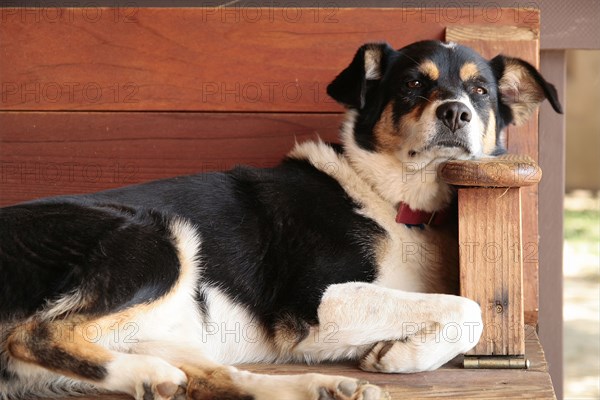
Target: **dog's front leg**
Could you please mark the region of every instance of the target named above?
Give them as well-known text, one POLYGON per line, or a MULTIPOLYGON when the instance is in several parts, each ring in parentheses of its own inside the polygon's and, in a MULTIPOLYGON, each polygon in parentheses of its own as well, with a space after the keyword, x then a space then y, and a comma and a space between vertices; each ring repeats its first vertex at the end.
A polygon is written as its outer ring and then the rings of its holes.
POLYGON ((307 358, 321 360, 351 357, 361 358, 361 368, 371 371, 388 372, 416 372, 436 369, 459 354, 466 352, 478 343, 483 329, 480 307, 477 303, 459 296, 407 292, 381 287, 374 284, 353 282, 329 286, 324 294, 318 310, 319 325, 312 328, 312 333, 296 346, 294 350, 301 353, 307 358))

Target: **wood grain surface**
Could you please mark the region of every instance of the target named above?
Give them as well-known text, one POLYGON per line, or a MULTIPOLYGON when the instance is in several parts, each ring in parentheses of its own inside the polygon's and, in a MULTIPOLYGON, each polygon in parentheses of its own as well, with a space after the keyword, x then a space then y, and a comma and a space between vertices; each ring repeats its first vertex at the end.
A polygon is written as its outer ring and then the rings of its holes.
MULTIPOLYGON (((410 399, 446 399, 450 398, 461 399, 504 399, 533 398, 542 400, 555 398, 543 351, 533 327, 528 327, 526 331, 526 356, 532 362, 529 370, 471 370, 462 368, 462 357, 458 357, 436 371, 411 374, 382 374, 363 372, 352 364, 321 364, 310 366, 299 364, 265 364, 243 365, 238 368, 260 373, 278 374, 321 373, 347 376, 365 380, 383 387, 391 396, 393 400, 410 399)), ((127 400, 131 398, 123 395, 103 395, 78 398, 80 400, 127 400)))
POLYGON ((460 188, 458 192, 459 214, 460 276, 460 294, 477 302, 481 307, 484 326, 484 332, 477 346, 466 354, 473 355, 524 355, 523 276, 521 242, 521 217, 520 188, 460 188))
MULTIPOLYGON (((521 40, 539 31, 539 27, 522 28, 520 33, 514 35, 514 39, 507 38, 502 29, 498 37, 494 37, 488 26, 483 26, 481 30, 475 24, 467 29, 461 27, 449 26, 446 31, 446 39, 454 41, 474 48, 486 57, 491 58, 498 54, 521 58, 539 68, 539 40, 537 33, 532 40, 521 40)), ((522 211, 524 258, 523 264, 524 272, 524 305, 527 324, 536 324, 538 319, 539 303, 539 264, 538 247, 539 243, 538 218, 538 188, 536 184, 522 189, 522 211)), ((507 128, 507 148, 510 153, 529 156, 537 163, 538 159, 538 118, 536 111, 525 125, 519 127, 512 125, 507 128)))
POLYGON ((3 129, 0 138, 0 205, 7 205, 35 198, 70 193, 90 192, 179 175, 224 170, 240 164, 258 167, 270 167, 278 164, 297 142, 319 138, 328 141, 336 141, 342 116, 338 114, 266 113, 259 114, 241 113, 184 113, 86 112, 74 113, 52 112, 0 112, 0 125, 3 129))
POLYGON ((0 81, 2 93, 0 109, 23 110, 108 110, 310 112, 338 111, 342 109, 325 95, 326 86, 350 61, 359 46, 368 41, 387 41, 398 48, 418 40, 443 38, 446 27, 481 24, 491 27, 522 27, 529 31, 539 28, 539 14, 516 9, 446 8, 418 9, 356 9, 338 8, 333 4, 315 8, 218 8, 208 7, 186 8, 146 8, 40 9, 12 8, 1 9, 0 38, 0 81))
POLYGON ((525 155, 517 155, 509 154, 498 157, 473 160, 452 160, 440 166, 439 173, 441 179, 450 184, 458 186, 485 187, 519 187, 530 186, 538 183, 542 176, 542 172, 539 166, 529 157, 525 155))

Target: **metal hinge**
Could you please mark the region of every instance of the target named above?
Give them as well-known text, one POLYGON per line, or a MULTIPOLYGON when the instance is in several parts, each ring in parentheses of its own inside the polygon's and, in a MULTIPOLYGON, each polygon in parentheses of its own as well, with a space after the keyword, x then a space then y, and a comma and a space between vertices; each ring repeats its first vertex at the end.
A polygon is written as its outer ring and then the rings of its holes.
POLYGON ((523 356, 465 356, 464 358, 463 365, 465 369, 528 369, 530 366, 530 361, 523 356))

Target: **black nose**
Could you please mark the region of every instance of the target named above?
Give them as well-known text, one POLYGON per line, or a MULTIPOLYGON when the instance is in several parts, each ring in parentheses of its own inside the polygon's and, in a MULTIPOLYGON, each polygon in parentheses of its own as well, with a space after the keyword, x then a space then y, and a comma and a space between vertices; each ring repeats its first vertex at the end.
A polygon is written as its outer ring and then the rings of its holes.
POLYGON ((444 103, 437 108, 436 113, 437 117, 453 132, 467 125, 470 121, 472 116, 470 110, 464 103, 456 101, 444 103))

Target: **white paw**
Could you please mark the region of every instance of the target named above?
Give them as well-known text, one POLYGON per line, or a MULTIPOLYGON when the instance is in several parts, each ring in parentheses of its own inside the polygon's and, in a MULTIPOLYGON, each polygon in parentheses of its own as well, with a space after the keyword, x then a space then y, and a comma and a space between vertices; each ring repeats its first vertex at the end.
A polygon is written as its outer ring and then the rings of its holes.
POLYGON ((118 391, 127 393, 131 395, 137 400, 164 400, 185 399, 185 390, 187 378, 184 372, 161 359, 156 357, 140 355, 121 354, 109 365, 109 374, 103 383, 103 388, 113 391, 118 391))
POLYGON ((135 400, 186 400, 186 390, 184 384, 177 384, 171 381, 164 381, 161 383, 155 384, 148 382, 136 385, 136 389, 135 400))
POLYGON ((377 343, 373 348, 361 361, 360 369, 371 372, 398 373, 409 373, 419 371, 423 369, 417 367, 414 362, 408 354, 406 341, 388 341, 377 343))
POLYGON ((460 353, 465 353, 477 345, 482 335, 484 326, 482 318, 481 307, 474 301, 464 297, 458 297, 460 300, 460 305, 459 309, 460 319, 459 324, 461 337, 460 338, 461 347, 459 350, 460 353))
POLYGON ((337 383, 330 386, 331 387, 323 386, 319 387, 318 392, 318 400, 383 400, 390 399, 389 395, 380 388, 365 381, 348 378, 340 378, 337 383))
POLYGON ((185 399, 185 386, 187 378, 184 372, 168 363, 160 359, 149 357, 149 362, 145 362, 139 370, 135 391, 135 396, 136 400, 170 400, 182 395, 181 399, 185 399))
POLYGON ((447 296, 437 318, 440 322, 426 322, 411 325, 411 332, 402 340, 379 342, 373 348, 361 361, 361 368, 367 371, 393 373, 410 373, 433 370, 438 368, 458 355, 466 352, 477 344, 483 331, 483 325, 480 306, 475 302, 466 298, 454 296, 447 296))

